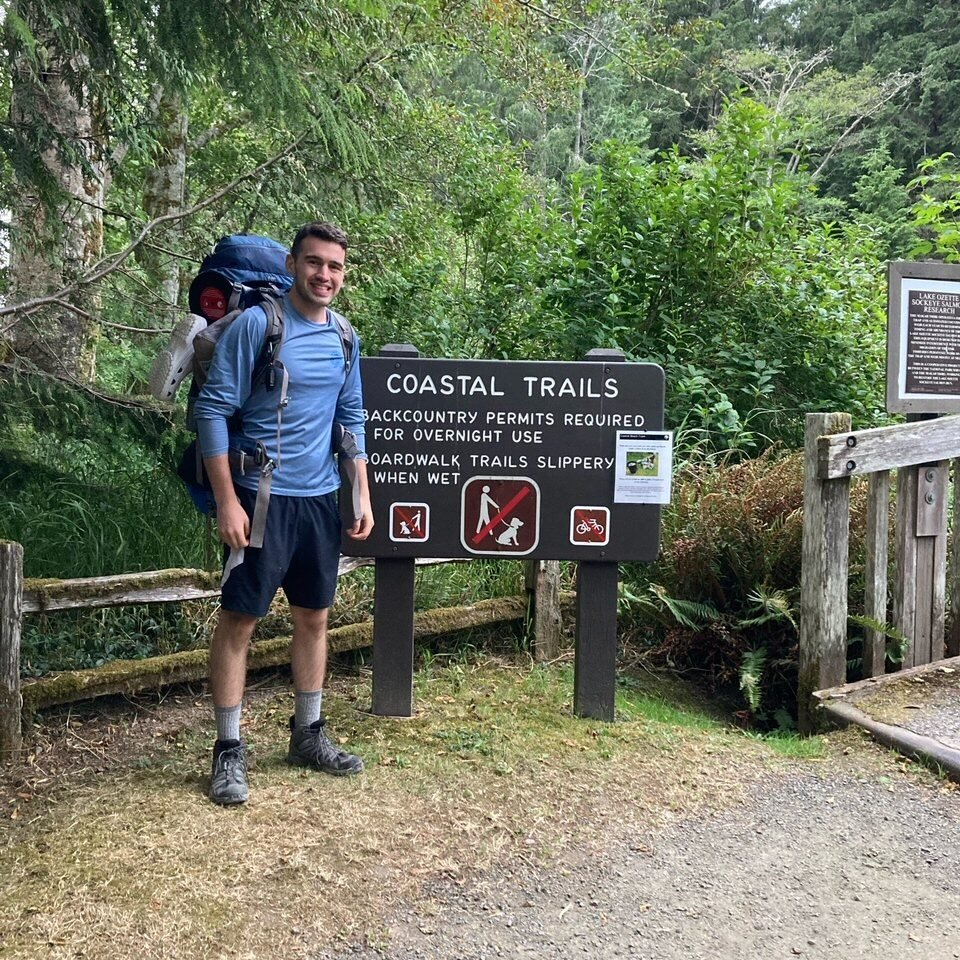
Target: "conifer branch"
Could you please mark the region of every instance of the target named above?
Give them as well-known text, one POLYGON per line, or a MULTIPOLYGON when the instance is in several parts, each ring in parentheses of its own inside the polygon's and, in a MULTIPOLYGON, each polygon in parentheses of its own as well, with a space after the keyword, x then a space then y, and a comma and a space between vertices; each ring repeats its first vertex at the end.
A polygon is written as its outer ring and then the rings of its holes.
POLYGON ((0 308, 0 317, 20 313, 30 313, 42 306, 62 303, 68 296, 85 287, 100 281, 118 269, 156 228, 164 224, 183 220, 213 205, 248 180, 254 179, 298 148, 311 135, 308 131, 250 171, 237 177, 219 190, 188 208, 156 217, 143 226, 136 238, 118 253, 104 258, 89 269, 85 275, 51 295, 39 297, 17 304, 0 308))

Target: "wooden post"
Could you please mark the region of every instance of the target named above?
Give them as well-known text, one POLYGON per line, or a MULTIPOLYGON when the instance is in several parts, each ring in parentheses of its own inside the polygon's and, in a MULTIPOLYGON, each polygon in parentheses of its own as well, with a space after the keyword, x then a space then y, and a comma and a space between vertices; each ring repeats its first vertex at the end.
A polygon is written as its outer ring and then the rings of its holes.
MULTIPOLYGON (((384 716, 411 716, 413 712, 415 562, 414 558, 376 558, 375 574, 372 713, 384 716)), ((410 344, 388 344, 381 349, 379 356, 413 359, 419 356, 417 348, 410 344)), ((379 518, 380 522, 390 523, 390 518, 379 518)))
POLYGON ((578 565, 576 597, 576 634, 574 700, 574 712, 577 716, 610 721, 614 721, 615 703, 617 641, 617 599, 618 567, 617 563, 581 561, 578 565))
POLYGON ((951 629, 947 641, 947 653, 949 657, 960 656, 960 459, 954 459, 953 464, 953 520, 951 550, 951 629))
MULTIPOLYGON (((869 475, 866 527, 865 616, 881 623, 887 623, 887 588, 889 531, 890 471, 879 471, 869 475)), ((863 678, 879 676, 885 673, 886 635, 881 631, 869 627, 864 630, 863 678)))
POLYGON ((413 712, 414 634, 415 562, 413 558, 379 559, 375 563, 375 589, 374 608, 372 713, 383 716, 411 716, 413 712))
POLYGON ((530 635, 534 660, 538 662, 552 661, 558 657, 561 646, 562 624, 559 595, 560 561, 531 560, 525 562, 526 589, 530 598, 530 613, 528 627, 530 635))
MULTIPOLYGON (((894 624, 910 642, 903 663, 904 668, 932 662, 943 657, 946 601, 946 518, 948 466, 946 460, 901 468, 898 473, 897 534, 897 569, 894 598, 894 624)), ((917 423, 936 419, 936 414, 907 414, 907 423, 917 423)))
POLYGON ((924 648, 927 654, 926 664, 943 659, 945 630, 947 542, 947 508, 949 465, 947 461, 921 465, 918 476, 917 513, 917 532, 925 559, 923 564, 918 561, 917 591, 918 633, 922 622, 924 634, 924 648))
POLYGON ((841 685, 846 679, 849 516, 849 479, 821 480, 818 476, 818 437, 851 430, 851 416, 844 413, 806 415, 805 447, 804 507, 798 697, 799 725, 802 732, 812 732, 820 725, 812 695, 817 690, 841 685))
MULTIPOLYGON (((617 641, 617 601, 618 567, 616 563, 597 561, 581 561, 578 565, 576 596, 576 635, 574 697, 574 712, 577 716, 610 721, 614 720, 615 702, 617 641)), ((617 363, 626 361, 622 351, 607 349, 592 349, 583 357, 587 362, 617 363)))
POLYGON ((20 650, 22 611, 23 565, 23 551, 20 543, 0 541, 0 763, 8 762, 17 758, 22 746, 22 729, 21 724, 22 702, 20 687, 20 650))
POLYGON ((895 573, 893 607, 894 625, 909 642, 901 667, 907 668, 917 664, 916 612, 917 595, 916 590, 918 540, 916 534, 918 466, 900 467, 897 472, 897 499, 895 525, 896 568, 895 573))

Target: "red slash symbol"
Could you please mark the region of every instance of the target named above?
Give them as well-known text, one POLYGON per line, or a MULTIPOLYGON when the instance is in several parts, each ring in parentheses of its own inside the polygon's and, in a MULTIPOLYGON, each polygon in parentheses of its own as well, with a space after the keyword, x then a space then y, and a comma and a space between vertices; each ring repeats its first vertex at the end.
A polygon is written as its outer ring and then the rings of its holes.
POLYGON ((525 555, 535 550, 539 540, 539 489, 535 481, 527 477, 475 476, 466 481, 462 489, 461 504, 461 543, 468 552, 493 556, 506 554, 525 555))
POLYGON ((476 545, 480 543, 482 539, 490 533, 490 532, 504 516, 508 515, 531 491, 531 487, 522 487, 514 496, 490 521, 487 525, 482 528, 471 540, 476 545))
POLYGON ((599 506, 577 506, 572 509, 570 527, 570 541, 574 544, 606 545, 609 541, 609 535, 610 513, 608 508, 599 506))

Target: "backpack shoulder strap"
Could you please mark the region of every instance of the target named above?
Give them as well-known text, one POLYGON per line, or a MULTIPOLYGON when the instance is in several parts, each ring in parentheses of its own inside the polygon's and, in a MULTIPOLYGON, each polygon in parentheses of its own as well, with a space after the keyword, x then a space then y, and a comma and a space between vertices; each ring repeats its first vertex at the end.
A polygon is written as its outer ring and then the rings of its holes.
POLYGON ((283 320, 282 300, 271 296, 265 296, 259 305, 264 312, 267 320, 264 341, 253 367, 251 378, 251 390, 255 389, 260 383, 264 383, 269 391, 275 387, 277 367, 281 365, 278 358, 285 336, 285 326, 283 320))
POLYGON ((328 309, 336 324, 340 338, 345 361, 346 372, 349 373, 352 367, 355 341, 355 331, 351 324, 346 318, 329 308, 328 309))

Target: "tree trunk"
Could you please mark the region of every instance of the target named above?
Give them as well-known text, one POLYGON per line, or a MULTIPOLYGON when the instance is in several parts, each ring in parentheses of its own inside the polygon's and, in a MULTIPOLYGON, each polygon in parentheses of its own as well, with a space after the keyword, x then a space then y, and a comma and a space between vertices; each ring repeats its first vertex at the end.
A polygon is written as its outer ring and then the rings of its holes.
MULTIPOLYGON (((57 291, 78 278, 88 266, 100 258, 103 247, 103 164, 89 96, 78 96, 67 83, 65 76, 78 74, 86 65, 80 54, 70 55, 54 48, 45 35, 42 23, 32 22, 31 26, 38 45, 39 67, 24 56, 14 59, 10 115, 16 130, 45 129, 55 131, 60 143, 52 135, 40 147, 40 160, 59 189, 57 198, 43 197, 37 183, 20 181, 11 215, 10 283, 12 304, 57 291)), ((93 378, 99 327, 92 315, 98 311, 98 304, 91 296, 77 293, 66 300, 84 312, 58 307, 19 316, 11 331, 11 346, 16 354, 30 360, 47 372, 88 380, 93 378)), ((37 20, 27 11, 21 11, 27 20, 37 20)))
MULTIPOLYGON (((183 210, 185 194, 188 118, 182 96, 164 90, 159 100, 160 140, 154 167, 147 175, 144 191, 143 206, 148 220, 183 210)), ((172 327, 176 321, 181 281, 180 261, 168 251, 179 249, 183 226, 178 222, 160 228, 153 235, 152 242, 165 249, 159 250, 154 247, 143 247, 141 260, 150 272, 156 284, 163 305, 156 318, 159 327, 172 327)))

